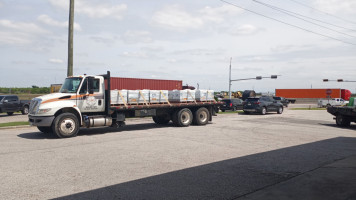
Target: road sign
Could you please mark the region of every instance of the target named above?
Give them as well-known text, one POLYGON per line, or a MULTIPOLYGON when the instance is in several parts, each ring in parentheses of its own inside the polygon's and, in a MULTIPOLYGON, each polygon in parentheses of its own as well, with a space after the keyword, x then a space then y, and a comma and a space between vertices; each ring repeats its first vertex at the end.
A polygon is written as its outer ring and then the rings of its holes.
POLYGON ((326 95, 331 95, 332 94, 332 90, 330 89, 326 89, 326 95))

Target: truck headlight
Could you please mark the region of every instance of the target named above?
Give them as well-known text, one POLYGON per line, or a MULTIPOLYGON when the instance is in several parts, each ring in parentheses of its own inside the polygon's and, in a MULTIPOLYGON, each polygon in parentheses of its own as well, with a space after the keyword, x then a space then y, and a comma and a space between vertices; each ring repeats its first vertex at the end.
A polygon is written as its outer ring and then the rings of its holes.
POLYGON ((48 109, 39 109, 37 113, 38 114, 43 114, 48 112, 52 109, 50 108, 46 108, 48 109))

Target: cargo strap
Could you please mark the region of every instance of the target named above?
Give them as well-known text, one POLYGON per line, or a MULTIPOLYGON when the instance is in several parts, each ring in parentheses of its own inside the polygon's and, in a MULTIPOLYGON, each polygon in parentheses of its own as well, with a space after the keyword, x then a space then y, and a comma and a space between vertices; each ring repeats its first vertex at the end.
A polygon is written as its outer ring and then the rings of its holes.
POLYGON ((118 92, 126 108, 128 107, 124 98, 123 97, 123 96, 120 90, 118 92))
POLYGON ((197 103, 195 99, 191 94, 189 90, 187 90, 188 93, 194 101, 195 103, 196 105, 197 103))
POLYGON ((161 89, 160 91, 161 95, 165 98, 166 102, 171 106, 170 102, 169 101, 162 91, 161 89))
MULTIPOLYGON (((149 106, 142 92, 141 91, 140 89, 139 91, 140 95, 143 99, 146 105, 149 106)), ((138 101, 137 102, 138 104, 138 101)))

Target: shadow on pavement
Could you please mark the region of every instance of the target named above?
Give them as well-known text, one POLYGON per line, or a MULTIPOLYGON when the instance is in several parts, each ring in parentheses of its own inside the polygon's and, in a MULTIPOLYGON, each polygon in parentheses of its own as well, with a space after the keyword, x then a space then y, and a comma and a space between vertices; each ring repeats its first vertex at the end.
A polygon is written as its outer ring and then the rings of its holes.
MULTIPOLYGON (((356 154, 356 138, 340 137, 321 141, 255 154, 203 165, 167 173, 122 183, 71 195, 60 197, 55 199, 65 200, 72 199, 78 200, 83 199, 235 199, 254 192, 278 184, 294 177, 298 178, 303 177, 298 175, 300 175, 323 166, 356 154)), ((350 183, 335 183, 329 180, 329 185, 324 185, 321 183, 310 186, 311 193, 318 199, 346 199, 352 197, 356 192, 350 183), (334 184, 338 184, 338 187, 334 187, 334 184)), ((297 194, 301 188, 297 187, 289 188, 291 193, 297 194)), ((302 199, 313 199, 309 194, 301 193, 302 199)), ((289 199, 301 199, 300 196, 296 198, 291 195, 289 199)))

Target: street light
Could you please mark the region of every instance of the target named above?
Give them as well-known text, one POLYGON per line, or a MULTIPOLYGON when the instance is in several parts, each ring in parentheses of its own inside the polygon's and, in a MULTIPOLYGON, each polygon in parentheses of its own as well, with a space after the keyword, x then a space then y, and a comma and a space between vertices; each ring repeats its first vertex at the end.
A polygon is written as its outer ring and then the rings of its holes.
POLYGON ((323 82, 335 81, 336 82, 356 82, 356 81, 352 81, 340 79, 335 80, 323 79, 323 82))
POLYGON ((250 80, 263 80, 261 79, 266 78, 277 79, 278 76, 282 76, 280 75, 272 75, 269 77, 270 76, 265 77, 261 76, 257 76, 254 78, 249 78, 239 79, 235 79, 231 80, 231 66, 230 64, 230 69, 229 84, 229 99, 231 99, 231 86, 233 81, 237 81, 250 80))

